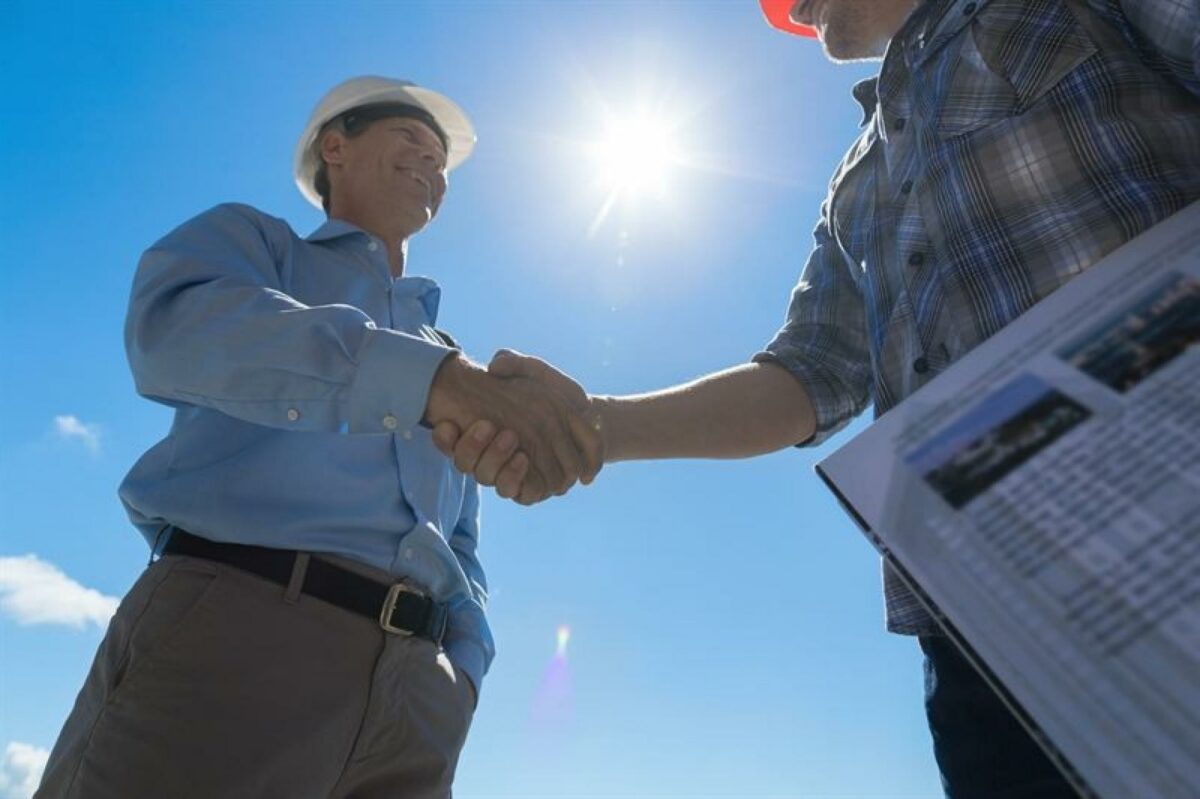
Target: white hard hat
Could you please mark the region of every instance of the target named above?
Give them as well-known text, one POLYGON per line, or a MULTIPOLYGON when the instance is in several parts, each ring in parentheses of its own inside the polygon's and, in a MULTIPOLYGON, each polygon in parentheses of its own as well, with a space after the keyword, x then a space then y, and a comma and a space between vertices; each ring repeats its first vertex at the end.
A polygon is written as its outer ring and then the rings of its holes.
POLYGON ((296 146, 294 157, 294 175, 298 188, 307 200, 319 208, 323 205, 314 184, 320 156, 314 145, 316 136, 324 125, 346 111, 364 106, 382 103, 395 103, 417 107, 429 113, 445 133, 447 148, 447 169, 452 170, 466 160, 474 148, 476 138, 472 124, 461 108, 445 96, 418 86, 408 81, 375 76, 363 76, 350 79, 334 87, 317 103, 296 146))

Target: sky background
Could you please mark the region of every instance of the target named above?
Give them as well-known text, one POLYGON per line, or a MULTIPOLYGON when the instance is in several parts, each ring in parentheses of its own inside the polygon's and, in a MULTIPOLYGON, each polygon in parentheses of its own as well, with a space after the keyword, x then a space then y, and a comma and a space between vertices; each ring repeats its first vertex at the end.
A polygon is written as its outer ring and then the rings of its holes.
MULTIPOLYGON (((295 190, 290 171, 294 142, 319 95, 347 76, 372 73, 408 78, 450 95, 471 114, 480 140, 473 159, 455 173, 441 215, 411 244, 409 272, 435 277, 444 289, 440 321, 477 360, 507 346, 543 356, 600 394, 647 391, 745 361, 773 336, 806 256, 828 178, 858 129, 860 113, 848 90, 875 65, 830 66, 815 44, 771 31, 752 0, 445 2, 385 3, 4 3, 0 36, 0 144, 5 154, 2 243, 0 498, 0 797, 24 797, 74 700, 115 603, 145 566, 146 545, 126 520, 115 489, 132 462, 168 430, 169 411, 135 395, 122 348, 122 320, 132 274, 141 251, 176 225, 220 201, 242 201, 287 220, 304 236, 323 221, 295 190), (611 121, 640 111, 671 121, 682 161, 664 179, 662 197, 626 198, 600 217, 607 193, 588 147, 611 121)), ((499 647, 459 769, 455 797, 930 797, 940 795, 923 716, 921 662, 915 641, 884 633, 877 558, 813 473, 813 465, 862 423, 817 450, 791 450, 750 461, 616 464, 588 488, 529 510, 485 497, 482 554, 492 587, 490 617, 499 647), (571 627, 564 663, 555 657, 559 626, 571 627)))

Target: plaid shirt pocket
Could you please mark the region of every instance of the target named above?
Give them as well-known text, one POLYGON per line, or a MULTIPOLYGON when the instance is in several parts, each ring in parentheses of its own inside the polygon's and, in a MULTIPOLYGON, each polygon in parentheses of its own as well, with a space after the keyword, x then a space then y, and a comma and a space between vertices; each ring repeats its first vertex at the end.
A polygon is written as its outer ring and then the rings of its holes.
POLYGON ((998 0, 987 5, 970 24, 959 49, 949 48, 940 55, 941 68, 953 71, 939 106, 933 115, 935 132, 942 139, 963 135, 1026 112, 1082 63, 1097 53, 1098 47, 1064 2, 1041 0, 1037 14, 1030 11, 1031 3, 1021 0, 998 0))

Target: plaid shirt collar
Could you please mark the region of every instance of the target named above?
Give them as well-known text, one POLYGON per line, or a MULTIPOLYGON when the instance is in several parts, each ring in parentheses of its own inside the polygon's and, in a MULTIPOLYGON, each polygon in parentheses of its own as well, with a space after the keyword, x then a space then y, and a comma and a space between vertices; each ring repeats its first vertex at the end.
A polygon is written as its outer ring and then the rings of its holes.
MULTIPOLYGON (((918 68, 956 36, 990 0, 923 0, 908 18, 889 44, 883 61, 902 56, 903 51, 909 51, 909 70, 918 68)), ((881 76, 874 76, 855 83, 851 92, 863 111, 860 127, 867 125, 875 113, 881 96, 890 96, 898 87, 893 81, 884 81, 881 90, 881 76)))
POLYGON ((912 68, 918 69, 956 36, 982 10, 987 6, 990 0, 928 0, 911 15, 901 33, 901 41, 909 37, 914 37, 909 47, 913 53, 912 68))

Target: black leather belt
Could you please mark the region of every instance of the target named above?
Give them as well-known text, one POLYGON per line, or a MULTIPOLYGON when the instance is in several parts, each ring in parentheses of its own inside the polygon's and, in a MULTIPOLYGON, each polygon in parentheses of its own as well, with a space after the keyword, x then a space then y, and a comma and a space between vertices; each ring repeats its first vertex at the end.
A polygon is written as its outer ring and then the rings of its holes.
MULTIPOLYGON (((440 644, 445 634, 448 615, 446 605, 435 601, 414 588, 403 583, 383 584, 314 556, 308 562, 300 592, 374 620, 388 633, 406 636, 416 635, 440 644)), ((163 554, 183 555, 219 562, 251 573, 285 587, 289 585, 298 552, 247 545, 215 542, 192 534, 179 528, 172 528, 170 537, 163 550, 163 554)))

